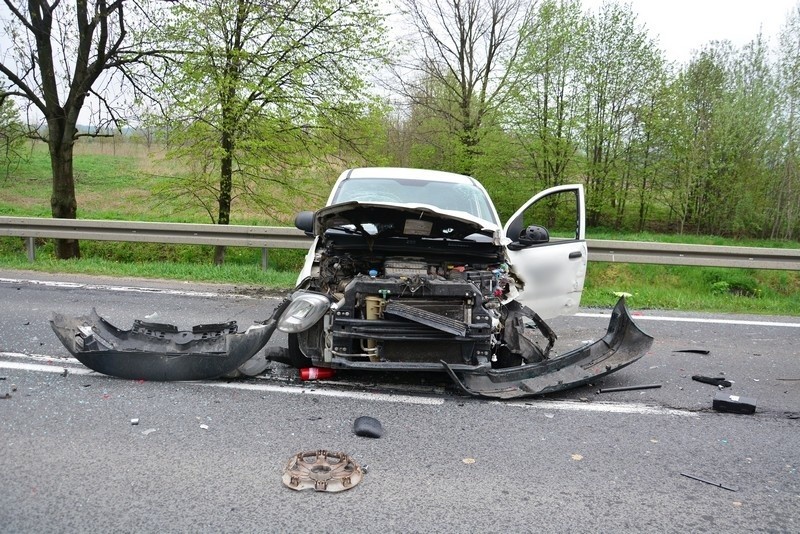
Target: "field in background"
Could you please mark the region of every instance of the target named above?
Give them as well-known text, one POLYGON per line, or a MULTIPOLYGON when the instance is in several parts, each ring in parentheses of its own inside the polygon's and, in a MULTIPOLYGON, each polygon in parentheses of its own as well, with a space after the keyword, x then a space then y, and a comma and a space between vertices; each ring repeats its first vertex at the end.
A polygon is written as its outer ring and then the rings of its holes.
MULTIPOLYGON (((593 263, 589 265, 582 306, 612 306, 618 292, 630 293, 629 304, 634 308, 701 310, 796 315, 800 314, 800 273, 775 271, 593 263)), ((65 262, 54 260, 52 243, 40 242, 35 264, 27 262, 23 240, 18 238, 0 238, 0 267, 132 277, 144 277, 254 285, 283 290, 291 289, 302 262, 303 250, 270 250, 268 271, 260 270, 261 253, 259 249, 229 248, 224 267, 213 267, 213 247, 161 245, 144 243, 81 242, 82 260, 65 262)), ((79 218, 211 223, 207 213, 183 200, 158 193, 165 182, 186 168, 180 163, 166 159, 163 149, 156 145, 95 139, 79 142, 74 156, 79 218)), ((50 217, 50 165, 44 145, 32 145, 29 159, 0 179, 0 215, 50 217)), ((281 224, 290 225, 296 211, 305 207, 311 209, 320 202, 318 193, 316 198, 305 200, 297 195, 289 202, 276 202, 269 217, 254 206, 240 202, 233 205, 232 224, 281 224)), ((800 243, 757 240, 743 241, 704 236, 682 236, 649 234, 623 235, 596 230, 587 232, 590 239, 621 239, 746 246, 800 247, 800 243)), ((337 174, 333 172, 317 178, 325 182, 325 194, 337 174)))

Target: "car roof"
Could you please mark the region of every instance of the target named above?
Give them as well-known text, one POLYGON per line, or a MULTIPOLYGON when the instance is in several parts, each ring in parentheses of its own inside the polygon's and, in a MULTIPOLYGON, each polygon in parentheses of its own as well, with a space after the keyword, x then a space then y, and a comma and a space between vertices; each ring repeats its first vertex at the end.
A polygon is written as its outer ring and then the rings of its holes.
POLYGON ((342 179, 383 178, 398 178, 414 180, 440 181, 445 182, 467 184, 474 184, 475 180, 468 176, 449 172, 425 169, 406 168, 394 167, 364 167, 347 170, 343 174, 342 179))

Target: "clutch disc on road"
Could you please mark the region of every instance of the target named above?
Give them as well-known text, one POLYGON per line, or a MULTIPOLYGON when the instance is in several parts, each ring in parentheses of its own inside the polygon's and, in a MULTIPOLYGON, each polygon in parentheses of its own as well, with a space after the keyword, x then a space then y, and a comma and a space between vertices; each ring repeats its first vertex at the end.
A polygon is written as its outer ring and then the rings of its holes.
POLYGON ((298 453, 289 460, 282 479, 284 484, 291 489, 296 490, 312 489, 323 492, 337 492, 349 489, 358 484, 363 479, 363 470, 351 457, 341 452, 331 452, 324 450, 317 450, 298 453))

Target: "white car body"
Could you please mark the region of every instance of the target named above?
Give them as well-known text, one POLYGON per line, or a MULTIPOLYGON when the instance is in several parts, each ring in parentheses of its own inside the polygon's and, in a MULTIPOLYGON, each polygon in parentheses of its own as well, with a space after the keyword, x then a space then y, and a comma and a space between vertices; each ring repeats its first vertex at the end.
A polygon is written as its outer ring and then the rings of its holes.
MULTIPOLYGON (((438 212, 478 222, 485 228, 494 231, 505 247, 508 264, 519 282, 519 293, 512 297, 537 312, 544 319, 575 313, 579 305, 585 279, 588 253, 585 237, 585 203, 583 186, 579 184, 558 186, 539 192, 522 205, 504 226, 486 189, 475 178, 453 173, 431 170, 383 167, 349 169, 343 172, 336 181, 328 198, 326 207, 352 200, 411 208, 430 208, 438 212), (535 244, 512 250, 507 246, 518 241, 525 213, 534 209, 536 205, 558 196, 574 195, 575 203, 574 217, 575 229, 572 237, 552 238, 546 243, 535 244), (459 207, 452 197, 420 194, 415 198, 402 198, 397 201, 388 201, 387 192, 362 188, 359 184, 368 184, 372 187, 379 181, 388 181, 399 180, 434 186, 442 193, 449 188, 473 190, 482 202, 463 203, 459 207)), ((297 281, 298 286, 313 274, 318 260, 318 237, 310 248, 297 281)), ((425 185, 420 185, 420 193, 425 185)))

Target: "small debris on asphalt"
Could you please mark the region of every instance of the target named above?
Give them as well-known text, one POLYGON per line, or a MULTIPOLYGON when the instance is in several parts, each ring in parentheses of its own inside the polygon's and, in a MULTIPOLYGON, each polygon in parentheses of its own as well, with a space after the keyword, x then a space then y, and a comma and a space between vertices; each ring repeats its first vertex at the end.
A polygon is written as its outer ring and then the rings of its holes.
POLYGON ((681 349, 677 350, 673 350, 672 352, 677 353, 685 353, 700 354, 705 355, 710 354, 710 350, 704 349, 681 349))
POLYGON ((711 485, 724 489, 731 491, 738 491, 738 489, 734 487, 730 487, 722 484, 704 479, 690 474, 684 473, 679 473, 683 476, 695 480, 711 485))
POLYGON ((290 489, 297 490, 313 489, 318 492, 338 492, 350 489, 359 483, 363 479, 364 470, 349 456, 342 452, 330 452, 326 450, 318 450, 298 453, 290 459, 285 469, 282 479, 283 483, 290 489))
POLYGON ((692 380, 716 386, 723 387, 730 387, 733 383, 723 377, 710 377, 699 375, 693 375, 692 380))
POLYGON ((330 368, 308 367, 310 368, 301 368, 299 371, 301 380, 305 381, 318 380, 322 380, 332 378, 335 374, 335 370, 330 368))
POLYGON ((205 424, 201 424, 200 427, 200 428, 204 430, 208 430, 209 428, 209 426, 205 424))
POLYGON ((715 397, 712 404, 713 409, 717 411, 724 412, 742 414, 754 414, 756 410, 756 403, 755 399, 730 394, 722 392, 718 392, 715 397))
POLYGON ((0 380, 6 380, 7 378, 7 376, 0 376, 0 380))
POLYGON ((597 393, 604 393, 626 391, 661 388, 663 386, 660 384, 647 384, 643 385, 625 386, 618 387, 598 389, 597 393))
POLYGON ((12 392, 16 392, 17 390, 17 385, 15 384, 11 384, 10 388, 12 392))
POLYGON ((60 373, 62 377, 64 377, 68 376, 69 372, 70 371, 66 368, 65 367, 61 373, 60 373))
POLYGON ((150 428, 141 432, 145 436, 157 431, 156 430, 155 428, 154 428, 150 428))
POLYGON ((0 395, 0 399, 8 399, 12 398, 11 394, 7 392, 2 395, 0 395))
POLYGON ((579 454, 576 453, 571 455, 571 459, 575 461, 579 461, 583 460, 583 456, 580 454, 579 454))
POLYGON ((379 420, 368 416, 360 416, 354 422, 353 428, 355 435, 363 437, 380 438, 383 434, 383 430, 382 425, 379 420))
POLYGON ((465 458, 461 461, 465 464, 471 465, 472 464, 476 463, 476 459, 474 458, 465 458))
POLYGON ((139 424, 139 418, 132 418, 130 421, 131 425, 135 426, 139 424))

